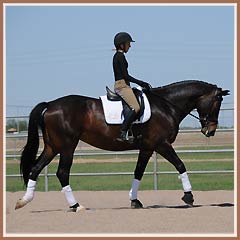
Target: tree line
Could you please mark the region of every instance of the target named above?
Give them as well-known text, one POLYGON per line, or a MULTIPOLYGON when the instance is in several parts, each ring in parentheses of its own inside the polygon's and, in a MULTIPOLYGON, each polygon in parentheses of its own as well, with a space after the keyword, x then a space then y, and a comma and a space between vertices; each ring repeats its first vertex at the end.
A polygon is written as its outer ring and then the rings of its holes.
POLYGON ((17 132, 26 131, 27 131, 28 127, 28 121, 26 120, 21 120, 9 119, 8 121, 7 119, 6 126, 6 131, 9 132, 14 132, 14 128, 17 132))

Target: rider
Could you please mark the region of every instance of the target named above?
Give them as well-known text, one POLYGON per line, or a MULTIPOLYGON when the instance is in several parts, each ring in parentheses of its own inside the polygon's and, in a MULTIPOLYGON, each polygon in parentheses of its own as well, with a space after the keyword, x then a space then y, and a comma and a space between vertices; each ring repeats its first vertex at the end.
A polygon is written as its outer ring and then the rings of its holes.
POLYGON ((116 52, 113 58, 113 68, 115 79, 115 84, 114 89, 116 93, 122 97, 125 102, 129 105, 130 111, 126 115, 121 127, 120 135, 116 140, 123 142, 128 140, 127 133, 131 125, 140 109, 139 103, 138 102, 130 86, 130 82, 135 83, 144 88, 148 90, 151 88, 151 85, 143 81, 136 79, 128 74, 128 63, 125 57, 124 53, 127 53, 131 46, 130 42, 135 42, 129 34, 125 32, 120 32, 115 35, 114 44, 116 48, 116 52))

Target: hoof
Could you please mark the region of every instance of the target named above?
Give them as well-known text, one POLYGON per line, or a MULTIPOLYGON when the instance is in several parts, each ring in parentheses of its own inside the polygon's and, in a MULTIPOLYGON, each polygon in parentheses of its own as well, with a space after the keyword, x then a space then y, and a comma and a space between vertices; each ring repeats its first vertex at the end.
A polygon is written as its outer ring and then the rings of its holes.
POLYGON ((192 206, 193 206, 193 202, 194 202, 193 196, 191 192, 185 192, 183 197, 182 198, 182 199, 187 205, 192 206))
POLYGON ((84 206, 77 204, 79 203, 75 204, 73 207, 72 205, 68 211, 69 212, 77 212, 86 210, 86 208, 84 206))
POLYGON ((19 199, 16 204, 15 209, 16 210, 25 206, 25 205, 29 202, 23 199, 19 199))
POLYGON ((133 199, 135 200, 131 200, 131 208, 134 209, 138 209, 143 208, 143 204, 137 199, 133 199))

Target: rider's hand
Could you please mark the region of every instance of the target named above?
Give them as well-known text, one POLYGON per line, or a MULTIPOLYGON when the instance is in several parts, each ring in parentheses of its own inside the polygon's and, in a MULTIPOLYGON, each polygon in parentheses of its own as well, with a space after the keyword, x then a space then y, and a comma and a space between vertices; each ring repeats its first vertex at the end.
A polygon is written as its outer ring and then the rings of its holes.
POLYGON ((150 90, 152 87, 149 83, 142 81, 141 83, 141 87, 145 88, 146 90, 150 90))

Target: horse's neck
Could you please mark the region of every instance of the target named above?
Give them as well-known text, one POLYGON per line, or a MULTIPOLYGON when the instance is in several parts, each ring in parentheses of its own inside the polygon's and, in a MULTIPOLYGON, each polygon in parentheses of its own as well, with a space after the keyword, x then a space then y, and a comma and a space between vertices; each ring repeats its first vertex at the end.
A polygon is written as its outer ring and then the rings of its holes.
POLYGON ((183 96, 179 95, 174 97, 171 99, 170 97, 169 101, 174 109, 178 117, 178 122, 180 123, 192 110, 196 108, 197 98, 197 96, 183 96))
POLYGON ((171 97, 169 97, 169 101, 174 104, 174 105, 180 109, 184 110, 185 111, 192 111, 196 106, 197 100, 199 96, 197 95, 183 95, 179 94, 171 97))
POLYGON ((163 95, 162 96, 166 101, 166 102, 172 110, 177 122, 180 123, 192 110, 196 108, 197 102, 199 97, 204 94, 203 91, 199 90, 196 85, 195 89, 194 87, 188 88, 188 86, 184 87, 183 89, 175 87, 171 88, 165 90, 163 89, 158 92, 159 96, 163 95))

